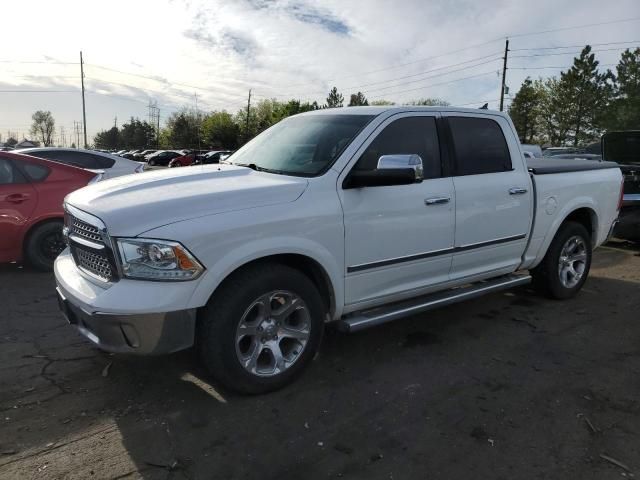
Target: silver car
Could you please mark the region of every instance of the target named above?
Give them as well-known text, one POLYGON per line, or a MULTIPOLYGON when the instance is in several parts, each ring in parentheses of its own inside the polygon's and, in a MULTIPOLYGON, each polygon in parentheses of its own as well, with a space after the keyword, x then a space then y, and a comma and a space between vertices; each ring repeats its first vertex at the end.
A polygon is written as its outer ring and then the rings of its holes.
POLYGON ((46 147, 40 148, 32 148, 20 149, 18 153, 22 153, 94 171, 98 171, 102 172, 102 180, 135 173, 141 173, 144 169, 143 163, 127 159, 108 153, 90 150, 68 148, 46 147))

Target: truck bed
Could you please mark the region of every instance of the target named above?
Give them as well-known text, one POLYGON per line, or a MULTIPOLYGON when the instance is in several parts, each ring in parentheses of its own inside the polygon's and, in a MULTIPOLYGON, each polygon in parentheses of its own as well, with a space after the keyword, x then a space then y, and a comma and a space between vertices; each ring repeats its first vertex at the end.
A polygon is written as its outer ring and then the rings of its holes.
POLYGON ((573 159, 554 159, 552 157, 540 159, 527 159, 527 166, 529 171, 535 175, 575 172, 584 171, 605 169, 620 168, 616 162, 573 159))

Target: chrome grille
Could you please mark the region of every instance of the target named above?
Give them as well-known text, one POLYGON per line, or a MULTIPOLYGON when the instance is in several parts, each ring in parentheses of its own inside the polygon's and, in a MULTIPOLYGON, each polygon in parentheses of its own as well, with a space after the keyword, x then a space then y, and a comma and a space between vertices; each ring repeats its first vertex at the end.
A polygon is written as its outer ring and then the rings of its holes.
POLYGON ((113 272, 109 260, 103 255, 86 250, 78 246, 73 246, 73 254, 78 266, 88 272, 106 281, 112 280, 113 272))
POLYGON ((70 215, 70 220, 69 233, 74 234, 78 236, 89 240, 96 241, 102 243, 102 237, 98 228, 80 220, 70 215))

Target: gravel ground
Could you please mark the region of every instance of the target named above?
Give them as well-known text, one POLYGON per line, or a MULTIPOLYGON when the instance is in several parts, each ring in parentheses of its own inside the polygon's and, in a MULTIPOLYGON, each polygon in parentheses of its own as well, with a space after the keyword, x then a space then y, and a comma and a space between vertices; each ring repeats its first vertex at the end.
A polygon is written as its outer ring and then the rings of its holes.
POLYGON ((280 392, 258 397, 235 396, 210 382, 189 351, 164 357, 148 358, 109 355, 94 348, 70 327, 57 312, 53 277, 10 265, 0 269, 0 479, 42 478, 257 479, 341 478, 374 479, 527 479, 532 478, 617 479, 640 474, 640 253, 619 243, 597 250, 590 278, 577 298, 562 302, 542 299, 526 288, 489 296, 352 335, 328 332, 318 359, 298 382, 280 392))

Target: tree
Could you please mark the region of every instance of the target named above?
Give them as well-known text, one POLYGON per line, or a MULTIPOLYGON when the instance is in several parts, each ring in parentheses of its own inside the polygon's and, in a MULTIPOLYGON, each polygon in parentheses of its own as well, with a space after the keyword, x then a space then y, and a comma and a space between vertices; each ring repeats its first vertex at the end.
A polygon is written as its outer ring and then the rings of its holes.
POLYGON ((326 108, 332 108, 343 107, 344 97, 338 92, 336 87, 334 86, 331 90, 326 100, 326 108))
POLYGON ((539 122, 541 134, 539 142, 557 146, 565 143, 567 139, 571 124, 571 112, 573 107, 567 93, 565 84, 561 83, 556 77, 548 78, 543 84, 540 80, 539 82, 542 86, 540 91, 539 122))
POLYGON ((43 145, 47 147, 53 144, 52 138, 55 131, 55 121, 50 111, 45 111, 37 110, 32 116, 33 122, 30 131, 30 133, 41 141, 43 145))
POLYGON ((120 137, 120 133, 117 127, 113 126, 110 130, 102 131, 95 135, 94 140, 94 144, 97 148, 108 149, 119 149, 122 144, 120 137))
POLYGON ((405 105, 420 106, 450 106, 450 103, 442 99, 438 98, 425 98, 411 101, 405 103, 405 105))
POLYGON ((369 105, 368 101, 362 92, 358 91, 357 94, 351 94, 350 99, 349 105, 347 106, 365 106, 369 105))
POLYGON ((18 140, 11 136, 6 140, 7 141, 3 144, 8 147, 14 147, 18 142, 18 140))
POLYGON ((640 129, 640 48, 637 48, 633 51, 627 50, 622 53, 620 61, 616 69, 617 70, 615 98, 612 103, 607 116, 607 127, 610 129, 640 129))
POLYGON ((392 106, 396 103, 388 100, 375 100, 371 102, 372 107, 373 106, 392 106))
POLYGON ((120 132, 120 136, 121 146, 125 148, 147 148, 145 147, 155 146, 155 140, 156 136, 154 127, 147 122, 131 117, 130 121, 122 125, 120 132))
POLYGON ((591 47, 586 45, 578 58, 574 58, 573 66, 566 72, 561 72, 561 77, 559 83, 560 90, 572 107, 569 112, 569 128, 567 140, 575 146, 592 140, 599 136, 604 127, 606 110, 613 96, 613 75, 608 69, 604 74, 598 71, 599 62, 595 60, 595 56, 591 51, 591 47))
POLYGON ((522 143, 534 143, 534 139, 538 133, 538 128, 541 103, 544 95, 543 90, 527 77, 514 97, 509 109, 509 114, 515 126, 522 143))
POLYGON ((202 144, 201 133, 201 126, 202 118, 195 111, 185 108, 181 111, 172 113, 167 121, 167 128, 170 130, 169 139, 170 144, 175 148, 198 148, 202 144))
POLYGON ((240 129, 237 123, 235 123, 232 115, 225 111, 214 112, 206 116, 202 125, 202 136, 205 144, 212 148, 234 149, 239 146, 240 134, 240 129))

